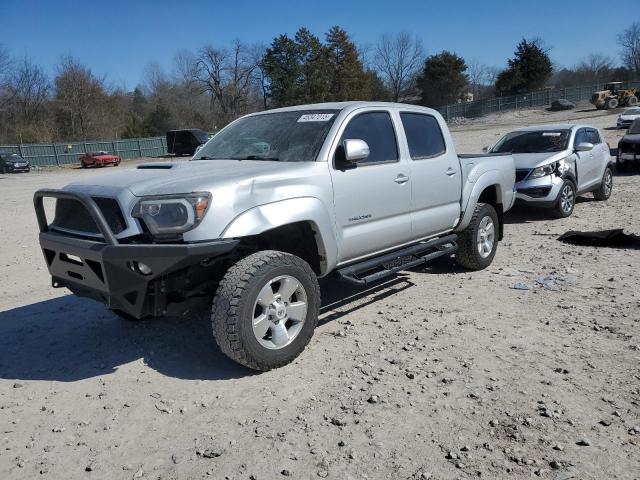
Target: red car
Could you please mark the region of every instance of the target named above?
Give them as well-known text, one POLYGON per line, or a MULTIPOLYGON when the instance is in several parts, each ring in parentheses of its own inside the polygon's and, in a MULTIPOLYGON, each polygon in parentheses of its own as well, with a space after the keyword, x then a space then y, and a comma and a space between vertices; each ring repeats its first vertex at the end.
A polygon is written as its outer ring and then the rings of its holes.
POLYGON ((112 155, 105 151, 98 151, 94 152, 89 152, 80 157, 81 168, 86 168, 91 166, 96 167, 104 167, 105 165, 109 165, 118 166, 121 161, 121 157, 114 155, 112 155))

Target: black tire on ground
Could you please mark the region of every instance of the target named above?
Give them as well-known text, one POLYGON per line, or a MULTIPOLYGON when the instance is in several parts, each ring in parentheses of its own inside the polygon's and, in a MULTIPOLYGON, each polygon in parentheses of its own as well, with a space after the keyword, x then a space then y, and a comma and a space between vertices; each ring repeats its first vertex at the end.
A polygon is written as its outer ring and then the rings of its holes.
POLYGON ((555 217, 562 218, 570 217, 574 209, 577 196, 575 184, 570 179, 565 179, 561 187, 553 212, 555 217))
POLYGON ((468 226, 460 235, 458 243, 458 250, 455 254, 457 263, 466 269, 475 270, 480 270, 485 268, 491 264, 496 252, 497 248, 499 233, 499 222, 497 213, 492 205, 483 203, 478 203, 475 208, 472 218, 468 226), (492 235, 488 232, 490 224, 492 227, 492 235), (481 243, 483 243, 483 252, 480 251, 481 243), (491 246, 488 252, 486 246, 490 244, 491 246), (481 242, 483 238, 486 242, 481 242))
POLYGON ((610 167, 606 167, 600 186, 597 190, 593 191, 593 195, 595 199, 599 201, 603 201, 608 200, 611 195, 613 186, 613 172, 610 167))
POLYGON ((632 95, 627 98, 626 105, 629 106, 636 106, 638 103, 638 99, 637 97, 632 95))
POLYGON ((618 107, 618 100, 615 98, 610 98, 606 100, 605 101, 605 109, 614 109, 618 107))
MULTIPOLYGON (((279 251, 268 250, 252 254, 239 261, 228 270, 222 279, 213 300, 211 318, 214 335, 217 343, 223 353, 238 363, 256 370, 265 371, 283 366, 294 360, 304 349, 310 340, 317 324, 320 304, 320 291, 316 275, 308 264, 299 257, 279 251), (260 315, 258 297, 267 287, 278 299, 281 287, 276 279, 290 276, 303 288, 295 290, 296 303, 299 303, 298 292, 303 292, 306 303, 306 313, 295 337, 287 344, 278 348, 269 348, 260 342, 268 342, 274 330, 270 326, 260 341, 254 331, 254 318, 260 315)), ((286 328, 290 321, 277 320, 286 328)), ((293 297, 289 296, 289 306, 293 303, 293 297)), ((261 310, 263 315, 273 310, 261 310)))

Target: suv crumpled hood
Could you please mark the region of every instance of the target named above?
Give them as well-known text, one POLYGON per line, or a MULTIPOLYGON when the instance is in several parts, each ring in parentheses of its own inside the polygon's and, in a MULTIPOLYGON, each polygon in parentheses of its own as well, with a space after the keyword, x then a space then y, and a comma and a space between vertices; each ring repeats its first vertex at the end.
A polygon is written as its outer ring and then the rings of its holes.
POLYGON ((537 153, 517 154, 513 154, 516 169, 530 169, 560 160, 567 157, 571 153, 567 150, 557 152, 537 153))
POLYGON ((230 181, 237 182, 271 174, 284 175, 293 170, 299 170, 305 167, 304 162, 282 162, 243 160, 201 160, 175 163, 149 163, 140 165, 141 168, 129 169, 106 175, 102 175, 85 182, 76 182, 66 186, 65 189, 74 189, 91 190, 98 189, 103 191, 127 188, 136 196, 175 194, 203 191, 210 191, 212 187, 225 184, 230 181))

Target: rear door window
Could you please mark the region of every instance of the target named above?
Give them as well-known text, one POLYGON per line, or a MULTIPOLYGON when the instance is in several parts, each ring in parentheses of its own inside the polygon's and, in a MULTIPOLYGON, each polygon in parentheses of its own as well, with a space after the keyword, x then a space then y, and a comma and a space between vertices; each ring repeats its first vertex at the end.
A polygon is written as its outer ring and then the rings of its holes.
POLYGON ((398 150, 396 136, 392 121, 388 112, 367 112, 354 117, 349 123, 345 129, 341 139, 341 144, 346 139, 358 139, 363 140, 368 144, 370 151, 369 157, 357 163, 360 164, 369 164, 398 161, 398 150))
POLYGON ((427 114, 411 113, 401 113, 400 115, 406 137, 411 158, 417 160, 434 157, 443 154, 446 149, 445 142, 439 125, 435 117, 427 114))

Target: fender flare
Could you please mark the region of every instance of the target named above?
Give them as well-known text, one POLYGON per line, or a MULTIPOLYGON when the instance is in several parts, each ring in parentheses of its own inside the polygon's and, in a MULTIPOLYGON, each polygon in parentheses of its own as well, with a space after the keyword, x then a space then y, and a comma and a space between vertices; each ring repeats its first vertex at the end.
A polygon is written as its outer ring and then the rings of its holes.
MULTIPOLYGON (((488 187, 497 186, 497 202, 504 205, 503 192, 502 184, 503 180, 500 170, 490 170, 485 172, 472 182, 467 182, 463 189, 463 193, 462 198, 467 198, 467 202, 464 207, 462 217, 454 231, 463 231, 469 224, 473 215, 474 209, 482 192, 488 187)), ((511 198, 508 202, 511 203, 511 198)))
POLYGON ((325 275, 336 266, 338 255, 338 249, 333 221, 330 217, 327 209, 321 200, 314 197, 299 197, 261 205, 252 208, 242 213, 233 219, 222 232, 221 238, 238 238, 258 235, 275 228, 299 222, 307 222, 311 224, 321 259, 320 265, 321 275, 325 275))

